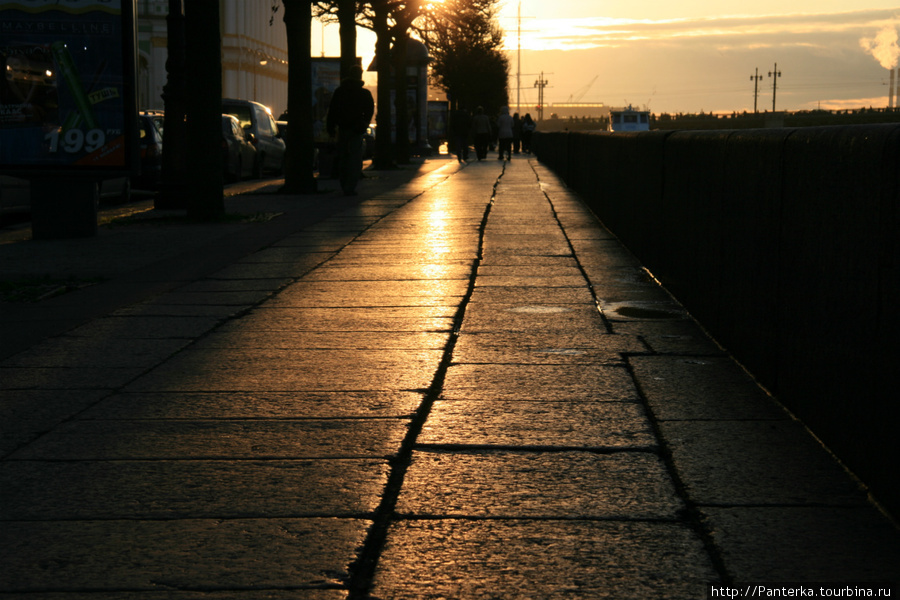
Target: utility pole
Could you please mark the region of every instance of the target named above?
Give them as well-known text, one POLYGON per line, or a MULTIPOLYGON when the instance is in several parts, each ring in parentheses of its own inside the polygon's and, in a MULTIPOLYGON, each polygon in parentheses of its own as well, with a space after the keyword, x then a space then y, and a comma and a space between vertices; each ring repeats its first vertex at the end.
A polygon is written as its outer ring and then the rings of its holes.
POLYGON ((777 85, 777 81, 779 77, 783 74, 777 70, 777 63, 775 63, 774 70, 768 73, 769 77, 773 77, 773 112, 777 111, 776 110, 776 103, 777 85))
POLYGON ((517 63, 516 86, 517 95, 516 102, 516 112, 521 112, 520 109, 521 104, 520 100, 521 86, 521 12, 521 2, 518 3, 517 20, 517 63))
POLYGON ((541 121, 543 120, 544 97, 544 88, 548 85, 548 81, 544 79, 544 73, 541 71, 540 78, 535 82, 534 87, 538 88, 539 93, 538 108, 538 120, 541 121))
POLYGON ((757 106, 758 94, 758 82, 763 78, 758 72, 758 67, 755 70, 755 75, 751 75, 750 79, 754 81, 754 113, 758 112, 757 106))
POLYGON ((523 17, 521 13, 521 2, 518 3, 517 18, 517 48, 516 71, 516 107, 514 112, 521 112, 521 79, 522 75, 521 68, 521 48, 522 26, 522 19, 530 19, 535 17, 523 17))

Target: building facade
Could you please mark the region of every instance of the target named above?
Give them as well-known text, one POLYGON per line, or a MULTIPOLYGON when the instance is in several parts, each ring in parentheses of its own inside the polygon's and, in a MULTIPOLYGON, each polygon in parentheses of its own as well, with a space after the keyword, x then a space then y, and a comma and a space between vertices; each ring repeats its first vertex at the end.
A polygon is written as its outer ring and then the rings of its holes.
MULTIPOLYGON (((220 0, 220 22, 222 45, 222 73, 223 97, 258 101, 270 107, 277 118, 287 107, 287 83, 288 73, 286 33, 281 12, 272 14, 272 3, 255 0, 220 0)), ((138 0, 138 101, 140 110, 162 110, 164 106, 162 95, 166 80, 167 36, 167 21, 169 0, 138 0)))

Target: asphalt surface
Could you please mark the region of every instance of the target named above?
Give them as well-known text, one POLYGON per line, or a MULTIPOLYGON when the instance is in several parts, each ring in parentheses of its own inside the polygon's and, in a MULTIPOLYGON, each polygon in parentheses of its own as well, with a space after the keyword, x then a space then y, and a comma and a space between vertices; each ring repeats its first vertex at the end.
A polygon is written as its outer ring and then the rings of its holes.
POLYGON ((512 162, 428 160, 416 170, 370 173, 353 199, 331 192, 297 198, 266 192, 228 197, 229 220, 203 225, 151 209, 103 226, 93 239, 26 241, 19 231, 0 234, 0 282, 16 282, 22 298, 0 304, 0 599, 141 599, 546 598, 675 599, 708 597, 710 585, 799 582, 877 590, 900 580, 900 531, 818 441, 723 352, 571 193, 538 162, 517 156, 512 162))

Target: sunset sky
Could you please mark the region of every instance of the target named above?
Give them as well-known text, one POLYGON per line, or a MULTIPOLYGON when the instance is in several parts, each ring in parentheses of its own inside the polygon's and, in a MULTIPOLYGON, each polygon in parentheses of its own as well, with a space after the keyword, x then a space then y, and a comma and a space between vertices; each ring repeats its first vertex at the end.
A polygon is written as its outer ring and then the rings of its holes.
MULTIPOLYGON (((547 82, 544 101, 551 104, 573 100, 619 105, 647 106, 655 113, 753 111, 755 72, 759 73, 758 110, 771 110, 774 64, 782 75, 777 81, 777 110, 856 108, 887 106, 889 73, 886 64, 897 62, 900 8, 894 0, 766 0, 687 0, 677 3, 641 0, 521 0, 521 98, 523 105, 537 103, 535 83, 542 71, 547 82)), ((504 1, 499 22, 505 32, 511 67, 510 96, 514 104, 516 96, 518 1, 504 1)), ((360 54, 370 58, 374 41, 363 33, 359 45, 360 54)), ((327 26, 326 41, 337 34, 337 26, 327 26)), ((314 51, 321 42, 321 33, 314 29, 314 51)))

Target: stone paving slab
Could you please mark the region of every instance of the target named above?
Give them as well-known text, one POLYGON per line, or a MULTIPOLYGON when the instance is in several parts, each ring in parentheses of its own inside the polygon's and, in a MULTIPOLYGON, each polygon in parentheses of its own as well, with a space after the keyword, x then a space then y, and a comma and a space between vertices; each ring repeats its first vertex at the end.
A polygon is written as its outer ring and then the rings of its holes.
MULTIPOLYGON (((573 345, 566 347, 539 345, 533 346, 525 343, 525 336, 516 336, 517 343, 510 343, 510 336, 500 333, 475 334, 461 336, 454 349, 453 356, 454 362, 476 364, 570 364, 617 365, 623 363, 622 355, 626 353, 643 352, 645 348, 638 338, 629 336, 605 335, 595 335, 591 341, 581 346, 573 345)), ((558 339, 551 340, 558 343, 558 339)))
POLYGON ((269 307, 370 307, 386 306, 399 307, 430 306, 458 306, 466 292, 468 282, 461 280, 439 281, 428 280, 372 281, 310 282, 304 280, 284 290, 265 305, 269 307))
POLYGON ((9 461, 0 464, 0 512, 5 520, 39 520, 150 519, 332 517, 351 517, 373 513, 377 507, 387 478, 388 466, 384 460, 341 459, 324 461, 302 460, 271 460, 267 461, 229 460, 134 461, 130 460, 55 462, 9 461), (47 481, 66 491, 64 495, 47 493, 47 481), (187 485, 172 486, 171 481, 191 482, 187 485))
POLYGON ((408 348, 396 349, 325 348, 305 348, 300 352, 293 348, 256 347, 249 349, 242 346, 229 347, 224 346, 213 348, 193 348, 170 360, 159 370, 172 369, 176 371, 213 369, 229 371, 254 370, 264 370, 276 364, 282 369, 307 369, 316 370, 324 368, 335 370, 336 365, 353 365, 357 370, 401 368, 416 370, 433 370, 440 361, 444 350, 439 348, 431 349, 408 348))
POLYGON ((419 442, 426 445, 457 445, 510 447, 577 448, 603 451, 627 449, 645 449, 655 447, 656 440, 641 405, 629 402, 571 402, 560 398, 553 402, 452 400, 437 402, 424 426, 419 442))
POLYGON ((228 293, 250 293, 254 295, 260 294, 264 298, 273 292, 291 283, 292 278, 262 279, 245 279, 241 280, 223 279, 206 277, 206 278, 185 284, 177 289, 177 294, 216 294, 223 293, 223 300, 229 299, 228 293))
POLYGON ((397 331, 428 331, 449 330, 453 328, 454 308, 442 306, 404 307, 370 307, 363 311, 357 309, 325 308, 260 308, 236 321, 229 323, 229 327, 237 327, 255 330, 278 330, 295 331, 303 329, 322 331, 379 331, 387 333, 397 331))
POLYGON ((174 589, 217 590, 288 589, 342 584, 347 580, 349 563, 353 561, 369 526, 366 520, 328 518, 274 519, 182 519, 171 521, 137 520, 67 521, 28 521, 4 523, 0 531, 0 562, 3 566, 3 590, 17 592, 47 592, 67 590, 118 591, 165 591, 174 589))
POLYGON ((387 363, 353 368, 344 361, 322 364, 287 365, 271 364, 264 366, 235 363, 223 365, 213 361, 201 366, 175 361, 163 365, 129 384, 125 389, 131 392, 212 392, 226 390, 238 392, 295 391, 379 391, 389 389, 412 390, 427 388, 433 379, 436 365, 416 365, 414 361, 393 362, 402 368, 391 370, 384 369, 387 363))
POLYGON ((98 366, 109 368, 119 368, 146 367, 157 364, 188 345, 191 341, 184 339, 142 339, 108 338, 95 339, 82 337, 62 336, 42 342, 26 351, 18 354, 4 362, 4 366, 44 368, 62 367, 75 368, 98 366))
POLYGON ((417 281, 438 280, 442 281, 448 279, 468 280, 472 269, 470 264, 449 264, 441 262, 427 263, 420 262, 387 267, 383 266, 377 269, 366 267, 338 267, 318 269, 307 278, 308 281, 389 281, 408 280, 417 281))
POLYGON ((677 523, 653 522, 559 521, 504 520, 500 521, 445 520, 402 520, 392 526, 373 586, 372 596, 397 600, 411 598, 463 598, 467 600, 503 598, 560 598, 628 600, 700 598, 705 591, 705 585, 717 578, 701 543, 690 530, 677 523))
POLYGON ((407 421, 390 419, 348 419, 344 420, 258 421, 88 421, 64 423, 26 447, 10 455, 12 460, 51 460, 61 457, 71 460, 124 460, 133 459, 158 460, 184 458, 234 460, 272 458, 381 458, 395 453, 406 431, 407 421))
MULTIPOLYGON (((556 330, 550 333, 537 330, 475 333, 462 332, 460 336, 460 346, 464 349, 470 344, 478 344, 486 347, 501 345, 505 343, 510 350, 532 348, 544 348, 560 350, 602 348, 613 336, 607 337, 606 331, 599 331, 593 328, 586 328, 573 331, 564 331, 556 330)), ((633 340, 637 340, 641 348, 645 348, 641 339, 637 336, 623 336, 622 338, 629 337, 633 340)), ((500 361, 504 363, 517 362, 519 361, 500 361)), ((457 362, 477 362, 461 360, 457 362)))
POLYGON ((454 364, 448 369, 445 381, 443 398, 457 400, 526 400, 546 402, 557 401, 573 402, 584 401, 618 401, 637 398, 631 377, 624 368, 599 365, 531 365, 509 364, 454 364))
POLYGON ((863 582, 890 582, 896 587, 900 581, 900 545, 897 541, 897 531, 885 526, 885 518, 870 507, 772 507, 704 507, 702 513, 731 575, 738 581, 746 581, 863 582))
POLYGON ((70 331, 68 335, 75 336, 101 338, 139 339, 144 338, 172 338, 191 339, 201 336, 221 322, 219 318, 203 316, 111 316, 99 319, 70 331))
POLYGON ((672 455, 688 494, 700 504, 739 505, 775 504, 780 505, 814 504, 851 505, 867 502, 865 494, 840 466, 798 422, 784 421, 667 421, 659 423, 660 432, 672 455))
POLYGON ((144 372, 144 368, 123 368, 83 367, 76 368, 18 367, 0 367, 0 390, 54 390, 72 390, 115 389, 123 386, 134 380, 144 372))
POLYGON ((362 187, 382 190, 362 198, 256 196, 246 204, 281 217, 210 233, 207 257, 184 252, 71 297, 101 301, 100 288, 123 294, 80 329, 64 296, 19 312, 36 324, 59 319, 57 337, 3 362, 0 399, 0 598, 433 598, 695 598, 716 581, 897 578, 899 535, 839 464, 745 375, 574 196, 535 160, 491 161, 463 166, 451 162, 407 184, 393 184, 394 172, 367 178, 362 187))
POLYGON ((712 341, 694 321, 688 320, 661 319, 632 319, 628 320, 610 319, 609 323, 613 332, 617 334, 637 336, 647 345, 649 351, 661 354, 698 355, 704 356, 723 355, 722 349, 712 341))
POLYGON ((64 421, 83 411, 109 394, 109 390, 0 390, 0 455, 6 455, 33 440, 64 421))
MULTIPOLYGON (((232 589, 225 591, 192 591, 132 592, 125 591, 109 592, 77 592, 41 593, 39 597, 43 600, 345 600, 348 596, 348 591, 336 589, 309 589, 273 590, 232 589)), ((14 593, 10 594, 0 593, 2 600, 34 600, 36 594, 26 593, 20 594, 14 593)))
POLYGON ((482 303, 555 305, 562 304, 581 304, 596 305, 594 299, 589 290, 584 287, 534 287, 512 286, 488 286, 474 289, 471 296, 472 306, 482 303))
POLYGON ((532 331, 537 330, 553 334, 557 331, 570 331, 574 329, 591 329, 605 333, 606 329, 600 314, 593 304, 576 305, 532 304, 519 304, 481 303, 473 302, 467 309, 466 318, 461 331, 467 333, 532 331))
POLYGON ((312 391, 243 393, 231 391, 189 393, 182 392, 166 393, 118 393, 101 400, 79 414, 81 420, 136 420, 159 419, 163 420, 272 419, 320 419, 410 417, 422 402, 423 393, 396 391, 371 391, 316 392, 312 391))
POLYGON ((334 331, 278 331, 276 335, 268 331, 246 331, 240 328, 231 328, 223 327, 194 343, 196 349, 213 348, 241 348, 248 350, 253 348, 290 349, 298 350, 309 349, 412 350, 421 349, 425 350, 444 349, 452 332, 409 331, 393 332, 389 337, 380 332, 364 331, 338 332, 334 331))
POLYGON ((677 499, 665 466, 655 454, 641 452, 605 454, 566 451, 557 453, 494 451, 467 451, 463 449, 456 452, 415 452, 396 509, 402 517, 513 518, 674 519, 683 506, 677 499))
POLYGON ((787 412, 760 388, 755 383, 733 360, 724 356, 688 356, 667 355, 663 356, 633 356, 628 359, 644 394, 657 420, 785 420, 790 418, 787 412))

